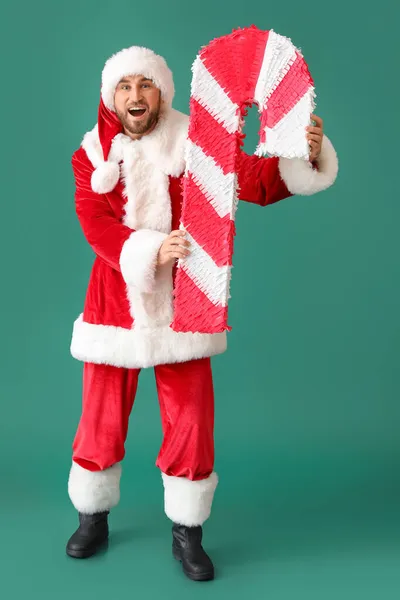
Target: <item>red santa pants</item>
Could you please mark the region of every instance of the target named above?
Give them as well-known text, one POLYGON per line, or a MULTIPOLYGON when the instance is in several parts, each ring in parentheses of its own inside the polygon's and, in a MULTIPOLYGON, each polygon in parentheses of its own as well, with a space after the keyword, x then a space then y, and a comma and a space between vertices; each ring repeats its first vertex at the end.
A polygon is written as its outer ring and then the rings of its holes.
MULTIPOLYGON (((156 464, 165 475, 176 477, 183 477, 193 481, 209 478, 213 471, 214 459, 214 443, 213 439, 214 419, 214 395, 210 357, 183 363, 160 365, 154 367, 162 422, 163 440, 156 464)), ((127 369, 85 362, 83 374, 83 411, 73 445, 73 461, 84 469, 93 472, 106 470, 122 460, 125 453, 124 447, 128 429, 128 422, 136 394, 140 369, 127 369)))

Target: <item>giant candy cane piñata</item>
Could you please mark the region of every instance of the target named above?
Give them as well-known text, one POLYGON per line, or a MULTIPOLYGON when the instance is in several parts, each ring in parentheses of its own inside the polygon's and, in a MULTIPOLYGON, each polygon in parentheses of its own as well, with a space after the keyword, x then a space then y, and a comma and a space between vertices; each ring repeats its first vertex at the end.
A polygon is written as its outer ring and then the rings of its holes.
POLYGON ((191 89, 189 133, 184 181, 181 228, 186 230, 188 239, 191 243, 191 254, 179 262, 175 290, 173 330, 183 332, 217 333, 228 329, 227 312, 235 230, 234 220, 238 202, 236 164, 243 141, 241 130, 246 108, 254 103, 258 104, 261 126, 256 154, 308 159, 309 149, 304 128, 310 124, 310 116, 315 106, 313 81, 301 52, 286 37, 276 34, 273 30, 262 31, 253 26, 214 40, 200 51, 192 67, 193 75, 191 89))

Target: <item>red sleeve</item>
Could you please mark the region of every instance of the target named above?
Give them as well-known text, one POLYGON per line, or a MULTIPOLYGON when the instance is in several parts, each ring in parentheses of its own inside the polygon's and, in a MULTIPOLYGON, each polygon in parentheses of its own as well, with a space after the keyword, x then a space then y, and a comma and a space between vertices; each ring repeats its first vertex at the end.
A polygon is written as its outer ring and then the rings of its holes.
POLYGON ((279 161, 279 157, 259 157, 255 155, 251 155, 241 152, 240 157, 238 173, 239 195, 239 199, 245 201, 263 206, 271 204, 288 197, 292 196, 281 177, 279 171, 278 165, 279 161))
POLYGON ((93 168, 83 149, 81 148, 72 156, 72 166, 76 184, 75 199, 75 206, 77 215, 85 237, 97 256, 101 257, 105 262, 116 270, 121 271, 120 264, 120 257, 122 248, 125 242, 134 231, 121 223, 114 213, 105 195, 95 193, 91 187, 91 176, 93 168))

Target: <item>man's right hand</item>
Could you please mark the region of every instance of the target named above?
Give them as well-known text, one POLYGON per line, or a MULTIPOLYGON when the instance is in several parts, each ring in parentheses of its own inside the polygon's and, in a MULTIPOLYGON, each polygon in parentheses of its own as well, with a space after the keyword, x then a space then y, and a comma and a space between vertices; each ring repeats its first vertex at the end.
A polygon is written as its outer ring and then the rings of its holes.
POLYGON ((161 246, 158 255, 157 266, 163 266, 172 263, 178 259, 184 259, 191 251, 187 248, 191 245, 185 238, 187 232, 180 230, 175 230, 167 237, 161 246))

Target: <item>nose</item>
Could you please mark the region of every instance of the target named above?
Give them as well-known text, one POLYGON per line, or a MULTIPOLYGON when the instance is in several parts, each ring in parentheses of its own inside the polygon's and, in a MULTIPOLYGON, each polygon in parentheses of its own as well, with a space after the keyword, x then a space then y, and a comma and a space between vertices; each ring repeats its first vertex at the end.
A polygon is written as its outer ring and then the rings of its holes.
POLYGON ((143 100, 142 95, 142 91, 140 86, 139 85, 135 86, 132 86, 130 94, 130 101, 134 103, 137 103, 143 100))

